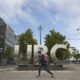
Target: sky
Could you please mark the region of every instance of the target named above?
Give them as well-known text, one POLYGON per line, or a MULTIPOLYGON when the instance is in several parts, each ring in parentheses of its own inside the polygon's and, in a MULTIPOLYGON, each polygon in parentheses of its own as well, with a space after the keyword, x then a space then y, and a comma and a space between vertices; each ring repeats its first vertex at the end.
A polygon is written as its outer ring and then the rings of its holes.
POLYGON ((48 34, 51 29, 55 29, 55 31, 60 32, 60 33, 68 38, 71 38, 71 40, 69 40, 67 39, 69 43, 70 43, 72 47, 76 47, 79 51, 80 49, 80 31, 75 30, 78 29, 80 29, 80 0, 0 0, 0 16, 14 31, 16 35, 18 35, 22 33, 28 29, 29 28, 31 28, 32 29, 34 38, 39 41, 39 34, 38 27, 41 25, 43 27, 42 34, 42 44, 44 44, 44 39, 46 34, 48 34))

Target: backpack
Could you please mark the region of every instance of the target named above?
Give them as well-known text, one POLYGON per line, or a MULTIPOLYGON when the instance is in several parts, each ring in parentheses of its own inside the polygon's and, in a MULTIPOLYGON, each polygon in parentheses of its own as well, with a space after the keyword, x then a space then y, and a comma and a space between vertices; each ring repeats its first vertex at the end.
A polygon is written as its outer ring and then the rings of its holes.
POLYGON ((44 60, 47 64, 48 60, 48 56, 46 54, 44 57, 44 60))

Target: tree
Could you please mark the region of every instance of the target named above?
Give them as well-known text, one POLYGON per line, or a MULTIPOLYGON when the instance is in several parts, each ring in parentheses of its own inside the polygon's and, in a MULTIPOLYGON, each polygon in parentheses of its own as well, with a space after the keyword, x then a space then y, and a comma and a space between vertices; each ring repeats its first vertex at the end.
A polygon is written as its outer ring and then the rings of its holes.
POLYGON ((46 35, 45 40, 45 44, 48 48, 49 50, 48 54, 50 57, 50 51, 52 47, 56 44, 68 44, 68 48, 69 47, 69 43, 66 41, 65 40, 66 37, 62 35, 58 32, 57 32, 53 30, 55 29, 51 30, 49 34, 46 35))
MULTIPOLYGON (((26 52, 26 48, 27 48, 26 44, 32 44, 33 47, 34 44, 38 44, 37 43, 36 39, 33 38, 33 34, 31 30, 32 29, 29 29, 27 30, 23 33, 20 35, 19 34, 19 38, 18 42, 20 46, 20 54, 18 55, 22 55, 22 60, 26 60, 26 55, 27 57, 26 52)), ((33 61, 33 54, 32 52, 32 56, 31 61, 33 61)), ((31 51, 33 52, 33 50, 31 51)))
POLYGON ((48 33, 45 38, 45 44, 49 49, 53 48, 51 47, 56 44, 57 42, 57 44, 61 44, 65 42, 64 39, 65 41, 65 36, 61 35, 60 33, 53 30, 51 30, 49 35, 48 33))
POLYGON ((31 29, 26 30, 24 33, 23 32, 20 36, 19 34, 19 38, 18 43, 21 44, 34 44, 32 45, 37 44, 36 38, 35 40, 33 37, 33 35, 31 29))
POLYGON ((19 45, 25 44, 25 34, 23 32, 20 36, 19 34, 19 40, 18 41, 19 45))
POLYGON ((76 59, 76 63, 80 57, 80 54, 75 54, 72 56, 76 59))
POLYGON ((25 34, 23 32, 20 36, 19 34, 19 38, 18 42, 20 46, 19 57, 20 59, 20 55, 21 57, 22 55, 21 60, 25 60, 26 58, 26 51, 25 38, 25 34))
POLYGON ((35 40, 33 37, 33 33, 32 35, 33 31, 32 33, 31 29, 29 29, 24 33, 25 37, 25 40, 27 44, 33 44, 31 45, 37 44, 36 38, 35 40))
POLYGON ((12 49, 13 48, 7 47, 4 52, 4 57, 7 59, 7 63, 9 63, 13 60, 13 56, 12 49))

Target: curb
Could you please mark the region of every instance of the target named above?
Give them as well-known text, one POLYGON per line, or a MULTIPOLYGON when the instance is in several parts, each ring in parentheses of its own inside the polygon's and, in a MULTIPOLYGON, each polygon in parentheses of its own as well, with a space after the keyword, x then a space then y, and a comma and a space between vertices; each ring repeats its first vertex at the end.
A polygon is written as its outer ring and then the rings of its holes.
POLYGON ((7 69, 0 69, 0 73, 2 71, 11 71, 16 69, 14 68, 9 68, 7 69))

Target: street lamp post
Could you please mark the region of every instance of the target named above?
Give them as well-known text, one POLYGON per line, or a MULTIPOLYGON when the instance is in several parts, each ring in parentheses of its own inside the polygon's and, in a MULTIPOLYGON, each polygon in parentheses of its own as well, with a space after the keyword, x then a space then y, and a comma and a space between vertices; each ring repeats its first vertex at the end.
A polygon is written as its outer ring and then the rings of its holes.
POLYGON ((41 37, 41 32, 43 29, 44 28, 40 25, 38 28, 38 29, 40 33, 40 44, 42 44, 41 38, 42 36, 41 37))

